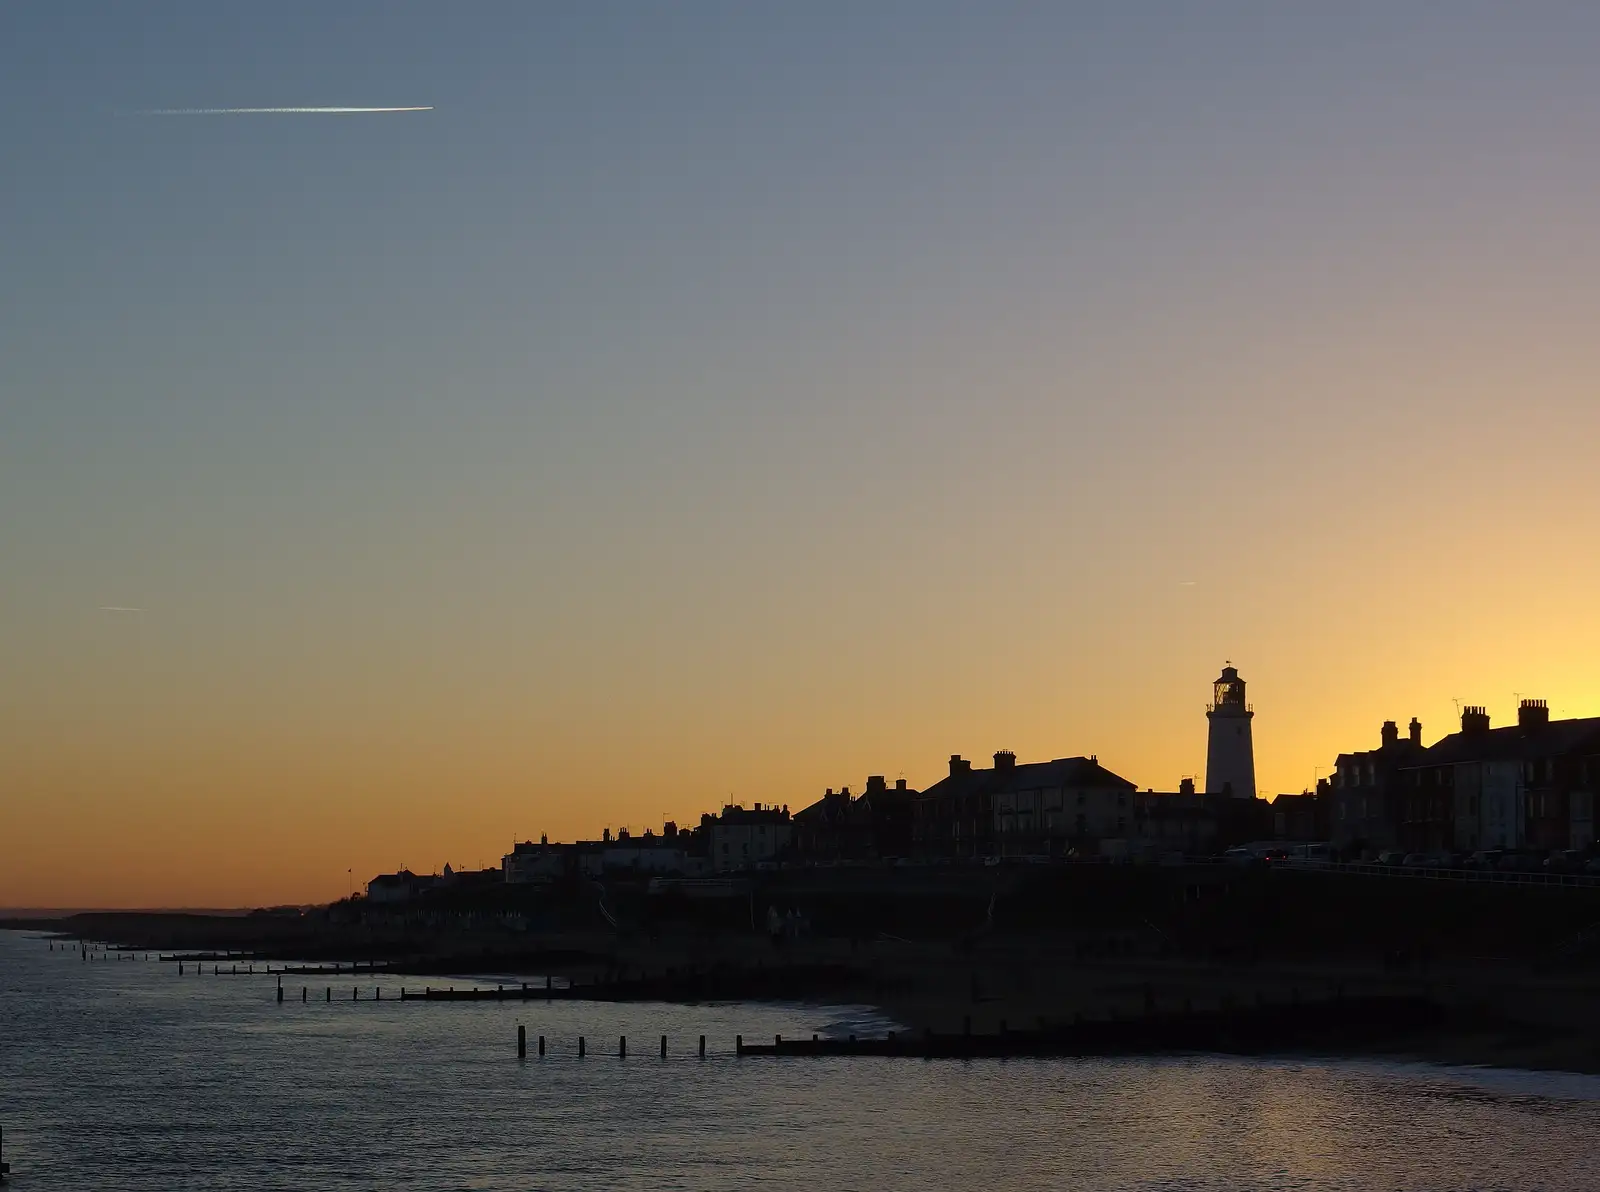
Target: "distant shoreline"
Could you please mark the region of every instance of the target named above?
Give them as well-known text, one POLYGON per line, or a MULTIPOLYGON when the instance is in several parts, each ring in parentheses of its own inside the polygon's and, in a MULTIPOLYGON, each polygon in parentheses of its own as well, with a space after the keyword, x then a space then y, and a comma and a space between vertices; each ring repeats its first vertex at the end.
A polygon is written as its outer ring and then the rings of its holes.
MULTIPOLYGON (((1600 1003, 1600 982, 1591 976, 1544 976, 1499 963, 1437 965, 1426 975, 1388 972, 1344 958, 1224 965, 1200 959, 1083 958, 1049 937, 1027 933, 988 940, 976 951, 931 941, 808 939, 778 945, 750 931, 707 936, 570 931, 513 940, 454 938, 379 940, 359 930, 234 915, 117 912, 81 916, 0 920, 0 927, 155 952, 235 951, 257 962, 359 960, 414 975, 481 973, 533 981, 549 976, 592 986, 594 1000, 692 1002, 782 1001, 869 1006, 915 1035, 1066 1029, 1179 1013, 1236 1013, 1244 1023, 1255 1006, 1282 1006, 1291 1002, 1327 1004, 1334 996, 1423 999, 1438 1008, 1437 1021, 1411 1031, 1336 1031, 1319 1047, 1315 1035, 1257 1040, 1244 1050, 1215 1049, 1224 1054, 1307 1054, 1349 1059, 1378 1058, 1448 1065, 1600 1074, 1600 1035, 1588 1008, 1600 1003)), ((1117 1054, 1151 1054, 1137 1044, 1117 1054)), ((1177 1047, 1162 1054, 1208 1049, 1177 1047)))

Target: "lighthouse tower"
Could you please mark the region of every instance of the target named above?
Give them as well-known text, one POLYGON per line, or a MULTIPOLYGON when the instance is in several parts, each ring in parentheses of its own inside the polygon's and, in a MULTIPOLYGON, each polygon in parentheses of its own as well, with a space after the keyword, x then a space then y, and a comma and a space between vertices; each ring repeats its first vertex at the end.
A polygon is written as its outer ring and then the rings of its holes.
POLYGON ((1246 701, 1246 683, 1231 664, 1226 664, 1214 686, 1214 701, 1208 709, 1209 733, 1205 791, 1209 794, 1229 793, 1238 798, 1254 798, 1256 793, 1251 724, 1254 712, 1246 701))

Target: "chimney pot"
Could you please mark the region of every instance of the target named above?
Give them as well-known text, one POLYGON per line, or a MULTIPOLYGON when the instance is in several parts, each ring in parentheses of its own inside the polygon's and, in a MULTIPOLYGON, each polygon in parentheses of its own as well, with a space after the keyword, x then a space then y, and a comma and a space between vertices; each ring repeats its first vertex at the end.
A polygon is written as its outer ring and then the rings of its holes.
POLYGON ((1410 720, 1409 729, 1409 737, 1411 744, 1419 746, 1422 744, 1422 724, 1418 718, 1414 717, 1410 720))
POLYGON ((1383 747, 1387 748, 1396 744, 1398 740, 1398 728, 1395 721, 1389 720, 1382 723, 1381 731, 1381 739, 1383 747))

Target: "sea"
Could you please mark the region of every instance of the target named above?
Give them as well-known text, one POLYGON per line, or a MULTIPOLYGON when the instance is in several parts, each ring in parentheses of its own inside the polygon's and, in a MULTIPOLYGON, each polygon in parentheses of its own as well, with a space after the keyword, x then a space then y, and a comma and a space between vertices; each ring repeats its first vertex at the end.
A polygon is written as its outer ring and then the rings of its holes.
POLYGON ((1299 1058, 1260 1060, 1200 1055, 1155 1059, 949 1060, 735 1057, 735 1037, 869 1034, 892 1027, 866 1007, 790 1004, 400 1003, 399 986, 495 984, 495 976, 288 978, 279 1004, 275 976, 225 974, 100 951, 89 961, 36 935, 0 931, 0 1131, 17 1192, 102 1192, 107 1189, 502 1190, 632 1189, 959 1192, 1048 1189, 1231 1192, 1246 1190, 1491 1190, 1589 1192, 1600 1187, 1600 1079, 1578 1075, 1299 1058), (528 1059, 517 1058, 517 1026, 526 1027, 528 1059))

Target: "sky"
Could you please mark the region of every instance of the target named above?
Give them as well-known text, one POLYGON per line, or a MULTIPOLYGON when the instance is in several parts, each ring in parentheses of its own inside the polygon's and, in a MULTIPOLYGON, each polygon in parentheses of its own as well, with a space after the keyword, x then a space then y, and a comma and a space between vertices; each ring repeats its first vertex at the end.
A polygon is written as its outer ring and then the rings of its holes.
POLYGON ((1554 715, 1598 715, 1600 273, 1600 8, 1582 3, 806 3, 83 3, 0 5, 0 906, 231 906, 333 899, 378 871, 495 864, 515 840, 689 822, 729 801, 799 805, 876 773, 928 786, 953 754, 1084 755, 1159 791, 1203 770, 1209 685, 1230 660, 1249 682, 1262 793, 1309 787, 1341 751, 1376 745, 1381 721, 1420 716, 1429 742, 1451 730, 1459 700, 1510 718, 1518 696, 1548 698, 1554 715), (156 108, 430 106, 380 115, 155 116, 156 108))

